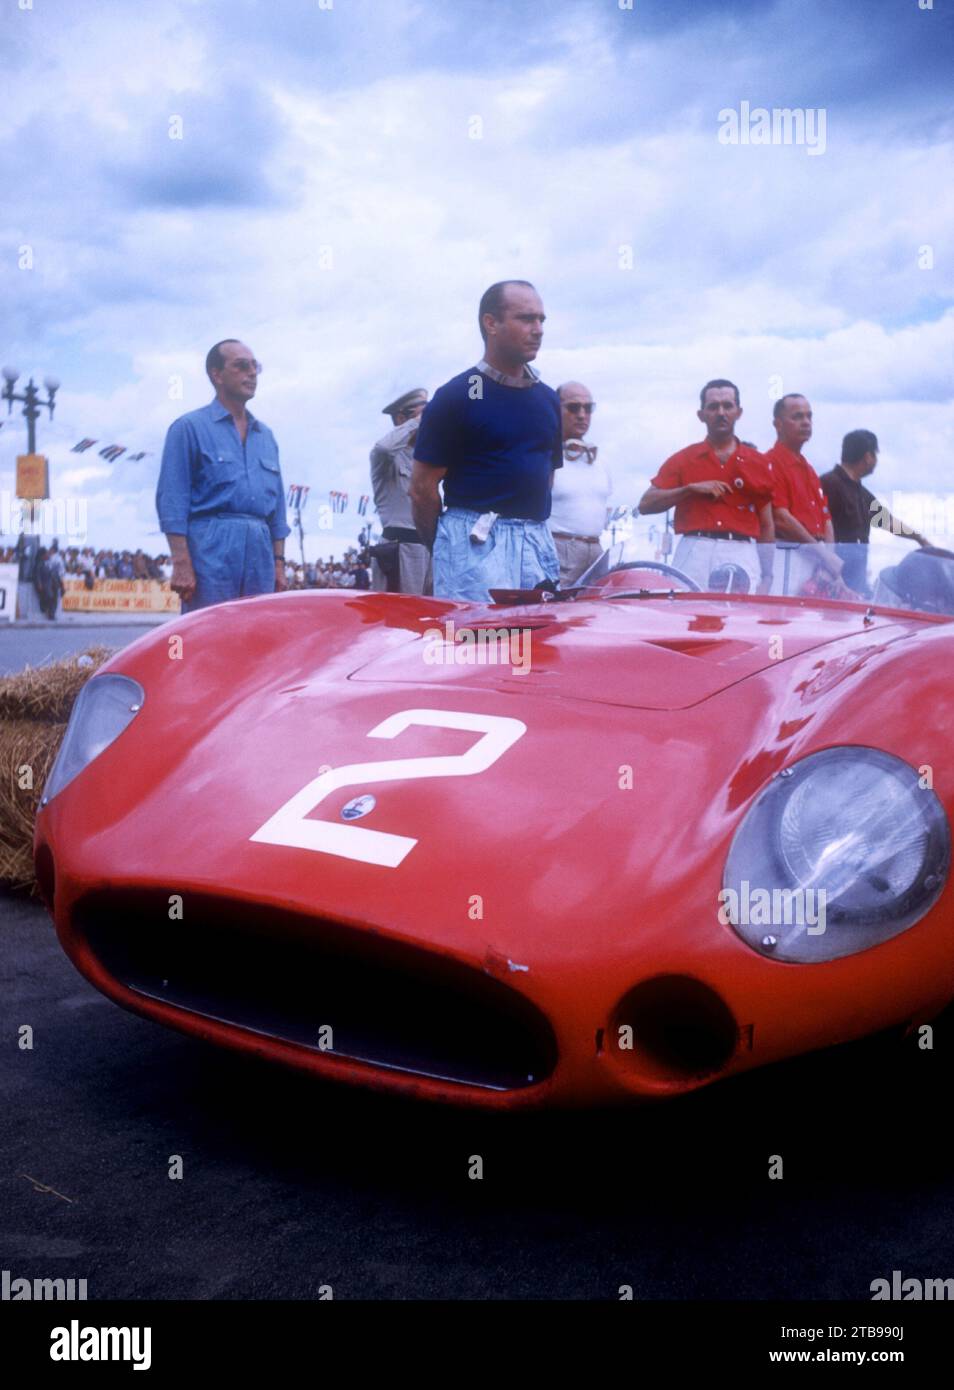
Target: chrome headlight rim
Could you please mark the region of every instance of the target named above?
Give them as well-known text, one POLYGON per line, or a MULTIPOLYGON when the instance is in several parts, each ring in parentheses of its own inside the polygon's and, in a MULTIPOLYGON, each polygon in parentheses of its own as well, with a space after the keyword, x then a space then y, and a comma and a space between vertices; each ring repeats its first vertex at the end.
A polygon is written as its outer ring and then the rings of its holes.
POLYGON ((39 808, 43 809, 70 784, 129 727, 145 703, 145 691, 138 681, 124 674, 115 672, 96 672, 82 687, 73 705, 63 738, 43 788, 39 808))
POLYGON ((846 744, 815 750, 780 771, 760 791, 735 830, 725 864, 719 917, 746 945, 765 958, 791 964, 825 963, 857 954, 883 944, 913 927, 931 911, 946 888, 951 866, 951 829, 945 809, 920 769, 893 753, 869 745, 846 744), (822 810, 812 809, 815 832, 840 809, 846 815, 845 831, 822 843, 823 872, 798 883, 792 866, 797 854, 786 854, 779 835, 785 812, 798 794, 809 805, 809 789, 829 794, 822 810), (880 842, 858 830, 847 812, 843 789, 830 775, 840 767, 845 775, 845 787, 861 782, 870 803, 879 778, 884 795, 875 818, 888 819, 880 842), (796 904, 802 894, 801 921, 791 921, 785 895, 794 893, 796 904), (910 883, 890 897, 892 870, 896 879, 910 875, 910 883), (757 895, 763 911, 738 921, 744 910, 757 895), (842 885, 828 901, 827 876, 842 885), (771 896, 771 917, 766 921, 763 909, 771 896))

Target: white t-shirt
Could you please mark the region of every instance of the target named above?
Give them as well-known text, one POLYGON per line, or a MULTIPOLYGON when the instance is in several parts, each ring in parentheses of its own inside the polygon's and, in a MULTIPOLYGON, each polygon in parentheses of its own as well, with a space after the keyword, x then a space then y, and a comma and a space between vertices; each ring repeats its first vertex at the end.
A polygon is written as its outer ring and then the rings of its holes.
POLYGON ((551 514, 549 521, 551 532, 599 537, 606 524, 607 506, 612 490, 612 482, 608 471, 598 456, 591 464, 586 457, 567 458, 565 448, 563 466, 554 472, 551 514))

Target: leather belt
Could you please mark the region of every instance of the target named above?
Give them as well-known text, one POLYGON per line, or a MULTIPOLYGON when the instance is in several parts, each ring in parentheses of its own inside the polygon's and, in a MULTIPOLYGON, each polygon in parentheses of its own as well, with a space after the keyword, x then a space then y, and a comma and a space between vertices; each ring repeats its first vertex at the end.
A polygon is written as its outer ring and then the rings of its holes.
POLYGON ((580 542, 599 544, 601 539, 597 536, 591 536, 553 531, 554 538, 563 539, 567 539, 580 542))
POLYGON ((260 515, 251 514, 233 511, 217 511, 212 513, 203 513, 190 518, 195 520, 212 518, 219 519, 233 519, 250 520, 258 522, 265 525, 268 525, 267 519, 260 515))
POLYGON ((395 526, 383 526, 382 535, 384 540, 408 543, 423 544, 418 532, 414 529, 395 526))
POLYGON ((727 539, 739 542, 755 543, 755 538, 749 535, 744 535, 733 531, 715 530, 696 530, 682 533, 688 537, 694 537, 710 539, 727 539))

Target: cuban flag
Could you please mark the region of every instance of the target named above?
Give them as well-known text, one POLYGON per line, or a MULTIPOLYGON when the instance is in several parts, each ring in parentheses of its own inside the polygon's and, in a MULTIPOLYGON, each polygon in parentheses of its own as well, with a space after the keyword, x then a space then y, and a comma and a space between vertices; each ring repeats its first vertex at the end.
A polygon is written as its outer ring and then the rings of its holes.
POLYGON ((69 452, 81 453, 93 446, 97 442, 95 439, 85 438, 75 444, 69 452))
POLYGON ((108 461, 114 461, 127 451, 125 446, 111 445, 99 451, 99 456, 108 461))
POLYGON ((357 510, 359 515, 364 516, 366 515, 370 499, 370 495, 361 495, 358 504, 357 510))
POLYGON ((146 457, 149 451, 142 451, 128 455, 127 461, 140 461, 146 457))

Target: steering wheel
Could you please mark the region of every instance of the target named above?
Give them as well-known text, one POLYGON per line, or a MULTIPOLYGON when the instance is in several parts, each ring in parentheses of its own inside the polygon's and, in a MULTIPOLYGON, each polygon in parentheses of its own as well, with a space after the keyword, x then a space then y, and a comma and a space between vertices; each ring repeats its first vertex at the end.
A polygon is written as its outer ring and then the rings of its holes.
POLYGON ((690 591, 697 592, 703 591, 700 585, 675 567, 662 562, 652 561, 633 561, 618 565, 607 571, 607 575, 622 572, 626 570, 648 570, 664 574, 676 579, 690 591))

